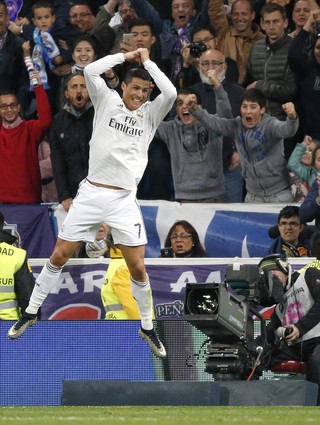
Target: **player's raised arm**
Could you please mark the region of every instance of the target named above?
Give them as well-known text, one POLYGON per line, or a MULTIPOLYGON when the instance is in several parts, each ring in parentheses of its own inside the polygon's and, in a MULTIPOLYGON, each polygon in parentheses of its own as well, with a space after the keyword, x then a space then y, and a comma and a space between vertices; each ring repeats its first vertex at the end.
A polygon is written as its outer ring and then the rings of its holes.
POLYGON ((140 48, 136 50, 139 53, 141 62, 145 68, 149 73, 157 86, 162 93, 153 101, 155 111, 157 108, 157 114, 158 122, 160 123, 170 110, 172 107, 176 98, 177 94, 176 88, 169 79, 159 68, 156 63, 155 63, 149 59, 149 54, 148 49, 140 48))

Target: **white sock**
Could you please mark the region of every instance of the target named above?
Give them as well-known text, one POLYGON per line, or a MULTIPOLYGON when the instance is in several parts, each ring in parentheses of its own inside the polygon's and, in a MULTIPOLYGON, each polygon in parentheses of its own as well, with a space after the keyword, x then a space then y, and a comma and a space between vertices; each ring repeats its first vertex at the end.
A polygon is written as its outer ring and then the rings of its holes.
POLYGON ((60 268, 52 265, 50 261, 46 263, 37 279, 30 299, 29 304, 25 311, 30 314, 37 314, 39 308, 41 307, 47 296, 52 289, 57 283, 61 274, 63 268, 60 268))
POLYGON ((135 280, 130 276, 131 284, 131 289, 133 297, 136 299, 138 306, 140 314, 141 320, 141 325, 143 329, 148 330, 153 330, 153 324, 152 320, 153 314, 153 304, 152 293, 148 275, 145 282, 139 282, 135 280))

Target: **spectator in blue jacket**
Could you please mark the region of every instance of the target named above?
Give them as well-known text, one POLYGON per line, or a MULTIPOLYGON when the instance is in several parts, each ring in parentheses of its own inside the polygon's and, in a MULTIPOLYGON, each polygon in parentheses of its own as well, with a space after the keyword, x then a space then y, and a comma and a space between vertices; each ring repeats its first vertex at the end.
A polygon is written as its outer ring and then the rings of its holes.
POLYGON ((306 198, 300 206, 300 217, 301 221, 306 223, 311 222, 315 219, 315 232, 320 232, 320 172, 316 178, 310 189, 306 198))
POLYGON ((310 256, 309 241, 306 232, 304 232, 304 224, 300 222, 299 211, 299 206, 288 205, 281 210, 278 215, 278 223, 277 228, 279 235, 272 244, 267 254, 285 253, 287 257, 301 257, 310 256))

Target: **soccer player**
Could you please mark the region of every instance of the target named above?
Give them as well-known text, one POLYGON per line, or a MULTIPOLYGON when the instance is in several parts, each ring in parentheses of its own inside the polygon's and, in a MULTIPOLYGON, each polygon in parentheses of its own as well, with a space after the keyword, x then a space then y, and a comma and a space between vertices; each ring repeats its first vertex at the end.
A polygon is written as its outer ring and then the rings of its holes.
POLYGON ((136 51, 109 55, 86 66, 84 73, 89 94, 95 109, 95 114, 90 149, 89 169, 87 178, 80 183, 78 192, 59 233, 56 245, 48 262, 43 268, 38 278, 28 306, 22 318, 13 325, 8 333, 9 338, 15 339, 21 336, 29 326, 35 323, 37 312, 51 290, 57 283, 64 265, 82 241, 94 242, 100 223, 105 223, 110 227, 114 242, 121 249, 131 275, 131 285, 132 293, 138 304, 141 320, 140 337, 146 340, 154 354, 161 358, 166 357, 166 350, 154 330, 152 319, 152 300, 150 283, 145 267, 144 258, 147 239, 142 215, 136 200, 136 191, 137 185, 143 174, 147 161, 147 150, 157 128, 172 107, 176 97, 176 89, 169 80, 149 58, 148 49, 138 47, 136 51), (109 69, 126 61, 139 61, 144 67, 130 69, 121 84, 123 94, 121 99, 118 93, 108 88, 100 75, 109 69), (153 102, 148 101, 151 88, 151 77, 161 92, 153 102))

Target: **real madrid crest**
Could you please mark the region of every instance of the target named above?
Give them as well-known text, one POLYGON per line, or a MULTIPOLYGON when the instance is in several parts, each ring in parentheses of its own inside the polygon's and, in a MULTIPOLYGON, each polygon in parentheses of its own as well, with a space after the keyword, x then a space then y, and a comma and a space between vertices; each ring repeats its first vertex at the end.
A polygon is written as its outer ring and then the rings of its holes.
POLYGON ((143 118, 143 114, 141 110, 137 110, 136 113, 137 117, 142 118, 143 118))

